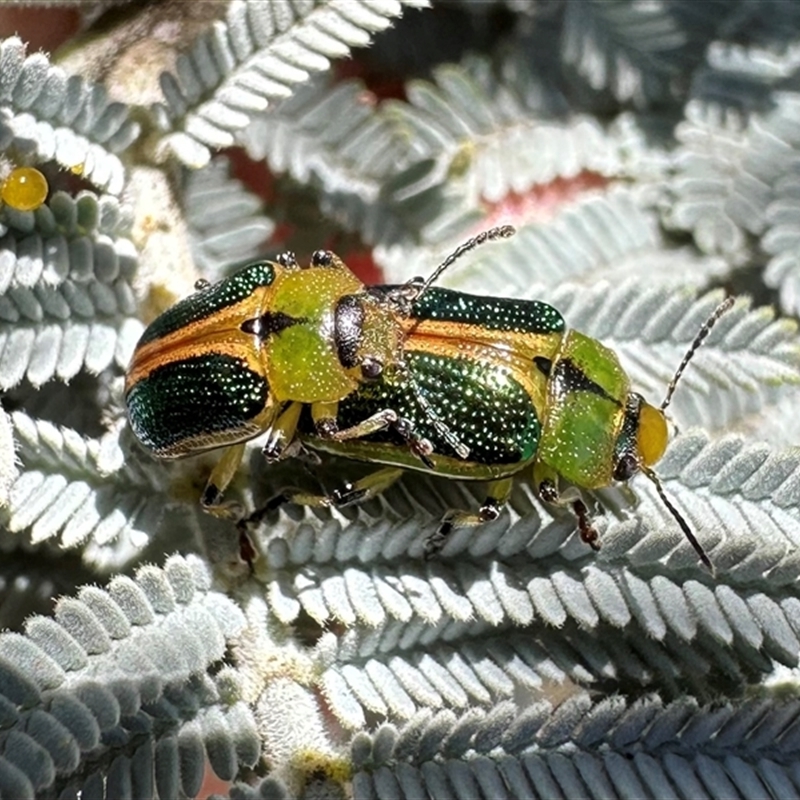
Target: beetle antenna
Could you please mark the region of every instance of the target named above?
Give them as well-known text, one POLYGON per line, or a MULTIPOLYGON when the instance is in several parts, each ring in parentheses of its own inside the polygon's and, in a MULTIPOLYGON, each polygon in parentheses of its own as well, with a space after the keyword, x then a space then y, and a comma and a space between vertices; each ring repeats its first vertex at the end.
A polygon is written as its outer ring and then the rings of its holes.
POLYGON ((510 225, 503 225, 486 230, 471 238, 457 247, 434 271, 423 284, 416 297, 418 299, 436 282, 443 272, 462 256, 473 249, 487 242, 500 238, 509 238, 516 233, 516 229, 510 225))
POLYGON ((694 549, 701 561, 709 570, 713 575, 715 571, 713 566, 707 554, 684 518, 672 503, 668 497, 657 475, 649 468, 642 466, 641 470, 650 480, 655 485, 658 495, 663 503, 677 522, 682 531, 694 549))
POLYGON ((469 447, 464 444, 434 410, 427 398, 420 391, 418 386, 414 380, 412 387, 416 398, 422 409, 424 414, 437 432, 457 454, 463 461, 469 457, 470 451, 469 447))
POLYGON ((688 364, 720 318, 733 306, 735 301, 735 297, 728 297, 718 305, 705 322, 696 335, 668 386, 665 398, 659 407, 662 411, 666 409, 671 400, 679 380, 688 364))
POLYGON ((504 225, 491 228, 478 234, 460 245, 440 264, 426 280, 419 277, 410 280, 393 291, 391 297, 402 313, 408 313, 411 305, 422 297, 438 279, 445 270, 466 253, 487 242, 503 238, 509 238, 516 233, 516 229, 510 225, 504 225))
POLYGON ((423 395, 417 382, 410 373, 404 373, 416 400, 425 416, 436 431, 456 453, 460 459, 466 460, 469 457, 470 451, 469 447, 464 444, 441 418, 436 412, 427 398, 423 395))

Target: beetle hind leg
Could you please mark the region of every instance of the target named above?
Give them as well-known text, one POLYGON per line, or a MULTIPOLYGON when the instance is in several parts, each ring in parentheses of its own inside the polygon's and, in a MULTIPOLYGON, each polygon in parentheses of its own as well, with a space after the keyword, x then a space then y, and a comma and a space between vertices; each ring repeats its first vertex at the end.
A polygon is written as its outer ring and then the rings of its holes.
POLYGON ((427 539, 424 546, 424 556, 426 560, 431 559, 441 551, 450 535, 457 530, 465 528, 473 528, 497 518, 510 496, 513 483, 512 477, 490 482, 488 489, 487 497, 477 512, 471 512, 452 510, 446 514, 436 532, 427 539))
POLYGON ((330 505, 338 508, 361 503, 382 493, 400 478, 404 470, 392 467, 387 467, 370 474, 359 480, 347 483, 327 496, 330 505))
POLYGON ((271 498, 267 503, 239 521, 237 527, 242 531, 261 522, 268 513, 287 503, 304 506, 341 508, 360 503, 379 495, 391 486, 402 474, 404 469, 388 467, 372 473, 358 480, 346 483, 329 494, 317 494, 298 489, 288 488, 271 498))

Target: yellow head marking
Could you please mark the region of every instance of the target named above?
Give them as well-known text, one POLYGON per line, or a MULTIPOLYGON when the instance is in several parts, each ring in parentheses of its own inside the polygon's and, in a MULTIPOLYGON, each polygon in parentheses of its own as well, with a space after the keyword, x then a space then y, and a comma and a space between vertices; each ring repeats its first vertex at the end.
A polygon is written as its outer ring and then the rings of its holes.
POLYGON ((647 403, 643 403, 640 410, 639 423, 637 434, 637 449, 643 466, 649 467, 658 462, 664 454, 668 440, 668 429, 665 414, 659 409, 652 406, 647 403))

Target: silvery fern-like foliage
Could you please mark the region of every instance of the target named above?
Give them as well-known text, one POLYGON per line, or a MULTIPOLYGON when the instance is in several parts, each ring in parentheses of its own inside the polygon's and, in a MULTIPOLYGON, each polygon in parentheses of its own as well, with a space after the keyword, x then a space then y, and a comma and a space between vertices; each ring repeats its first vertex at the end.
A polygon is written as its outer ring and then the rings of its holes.
POLYGON ((100 568, 120 568, 141 554, 164 511, 166 496, 159 488, 162 471, 137 466, 132 458, 125 464, 119 441, 119 430, 111 432, 101 441, 86 439, 74 430, 56 427, 44 420, 36 421, 21 412, 15 412, 12 418, 18 458, 23 463, 18 478, 9 486, 4 523, 11 534, 27 529, 32 544, 59 537, 62 548, 70 549, 90 539, 94 546, 84 549, 84 556, 100 568))
MULTIPOLYGON (((709 66, 698 74, 692 96, 687 104, 685 121, 675 131, 683 146, 675 153, 676 173, 672 184, 673 202, 668 206, 665 218, 668 224, 693 231, 696 242, 703 251, 723 253, 735 262, 746 264, 758 245, 774 254, 781 254, 786 246, 780 244, 782 229, 775 227, 779 219, 781 199, 785 192, 787 167, 790 175, 799 143, 791 121, 797 114, 795 92, 782 90, 800 67, 800 54, 794 49, 778 56, 768 51, 718 46, 709 50, 709 66)), ((769 266, 766 279, 775 288, 786 271, 787 256, 777 256, 769 266)))
POLYGON ((665 705, 652 695, 630 704, 617 695, 595 703, 588 695, 579 695, 555 708, 544 701, 522 713, 511 703, 503 703, 487 714, 473 714, 470 720, 446 712, 420 715, 398 730, 387 725, 372 736, 362 734, 353 739, 353 758, 361 769, 354 778, 356 793, 375 797, 406 796, 538 796, 595 797, 731 796, 736 786, 745 787, 754 796, 793 792, 794 769, 782 767, 780 762, 796 758, 798 744, 796 727, 797 703, 787 705, 762 699, 739 707, 698 708, 693 702, 679 701, 665 705), (741 753, 720 757, 717 744, 746 740, 741 753), (408 761, 408 753, 418 751, 422 744, 430 758, 421 768, 408 761), (468 750, 476 754, 466 763, 458 757, 468 750), (537 744, 536 752, 525 752, 532 738, 537 744), (747 762, 756 753, 760 759, 755 766, 747 762), (567 752, 558 752, 566 744, 572 745, 567 752))
MULTIPOLYGON (((170 2, 125 7, 72 40, 64 64, 13 37, 0 43, 0 196, 15 167, 37 167, 51 190, 33 211, 0 204, 0 627, 0 795, 13 797, 450 798, 499 797, 790 797, 799 793, 800 457, 797 216, 800 14, 781 0, 723 2, 547 0, 425 4, 395 0, 237 0, 195 5, 170 2), (584 495, 602 544, 597 553, 581 541, 572 513, 541 503, 525 471, 497 520, 452 533, 438 558, 425 559, 425 544, 448 509, 475 510, 484 499, 484 486, 416 472, 357 507, 280 507, 246 529, 199 512, 197 501, 217 454, 169 464, 155 460, 135 441, 125 418, 124 371, 145 324, 202 280, 218 281, 244 261, 292 248, 304 264, 312 249, 332 247, 353 266, 366 260, 390 283, 428 275, 461 241, 493 225, 511 223, 517 236, 474 249, 443 274, 441 284, 477 294, 546 300, 574 327, 617 353, 634 389, 658 405, 701 326, 727 293, 737 299, 694 354, 669 403, 670 444, 655 468, 665 493, 712 559, 714 574, 703 568, 653 483, 645 476, 584 495)), ((324 495, 374 467, 325 456, 268 465, 254 440, 225 498, 249 511, 289 487, 324 495)))
POLYGON ((0 240, 0 339, 3 348, 0 357, 0 386, 7 391, 25 379, 37 387, 56 377, 62 380, 72 379, 82 368, 97 374, 113 363, 124 366, 142 329, 137 317, 132 282, 137 264, 136 248, 126 235, 128 226, 120 214, 119 202, 115 198, 83 192, 75 197, 57 191, 48 202, 34 211, 18 211, 6 205, 2 212, 4 234, 0 240))
POLYGON ((258 757, 259 745, 252 716, 243 705, 225 701, 225 677, 216 682, 203 675, 208 666, 222 660, 226 641, 242 629, 243 617, 230 599, 211 589, 209 571, 195 559, 171 558, 162 569, 142 567, 134 579, 118 575, 105 590, 87 585, 75 598, 65 598, 57 603, 53 617, 30 617, 23 634, 9 632, 0 636, 0 681, 4 714, 3 752, 0 769, 5 794, 21 797, 52 789, 58 775, 72 775, 70 791, 103 791, 100 772, 78 769, 83 753, 106 763, 105 797, 122 796, 126 784, 142 796, 194 796, 199 788, 206 756, 221 775, 233 776, 238 761, 251 766, 258 757))
POLYGON ((216 160, 205 170, 186 174, 183 199, 190 234, 193 260, 208 280, 222 276, 222 269, 232 263, 242 263, 259 255, 261 245, 274 231, 274 223, 262 213, 262 203, 260 198, 230 176, 230 166, 223 157, 216 160))
POLYGON ((393 241, 408 234, 408 225, 403 216, 403 208, 409 205, 404 189, 403 172, 412 163, 413 143, 387 115, 361 100, 365 90, 359 82, 349 81, 332 88, 327 82, 313 81, 298 89, 292 97, 277 106, 274 113, 255 119, 238 137, 252 158, 266 161, 273 172, 290 174, 295 180, 319 188, 321 209, 348 227, 359 230, 367 242, 393 241))
MULTIPOLYGON (((717 256, 705 256, 688 247, 666 248, 664 235, 659 225, 658 212, 642 202, 646 190, 617 186, 601 194, 592 193, 579 197, 551 218, 533 219, 520 225, 515 236, 498 252, 493 254, 491 269, 486 269, 479 254, 465 256, 458 270, 458 288, 475 293, 485 291, 533 298, 564 281, 573 283, 606 281, 613 283, 638 275, 651 287, 662 285, 702 287, 726 274, 726 263, 717 256), (531 270, 523 273, 517 268, 521 260, 531 261, 531 270)), ((407 280, 422 269, 422 258, 435 262, 437 248, 430 244, 424 248, 389 247, 380 249, 386 272, 396 281, 407 280)), ((453 283, 451 276, 444 275, 443 284, 453 283)))
POLYGON ((597 2, 592 0, 584 4, 565 3, 562 48, 564 61, 575 66, 594 89, 609 89, 619 101, 631 101, 641 106, 654 101, 672 99, 679 85, 702 60, 703 47, 713 35, 720 20, 720 3, 710 2, 699 7, 683 2, 660 4, 619 2, 597 2))
POLYGON ((121 191, 124 179, 122 164, 116 154, 126 148, 139 134, 139 126, 129 118, 129 110, 124 104, 110 101, 107 90, 102 85, 92 85, 78 76, 68 76, 41 53, 25 56, 24 44, 17 38, 5 40, 0 51, 0 101, 3 105, 0 121, 0 137, 3 149, 15 149, 34 154, 39 161, 55 160, 64 168, 81 167, 84 174, 98 188, 117 194, 121 191))
MULTIPOLYGON (((225 19, 214 24, 207 35, 200 37, 189 52, 176 60, 176 76, 164 72, 161 81, 167 105, 158 110, 170 118, 170 127, 182 130, 166 136, 164 144, 189 166, 202 166, 210 157, 210 148, 231 146, 235 143, 234 133, 247 125, 254 114, 265 110, 274 100, 291 95, 295 86, 307 80, 312 73, 329 69, 332 58, 345 58, 353 47, 367 46, 375 32, 385 29, 402 11, 401 0, 342 0, 290 2, 249 3, 240 0, 229 4, 225 19), (181 126, 175 124, 176 119, 183 118, 181 126)), ((427 5, 423 0, 403 0, 407 5, 427 5)))

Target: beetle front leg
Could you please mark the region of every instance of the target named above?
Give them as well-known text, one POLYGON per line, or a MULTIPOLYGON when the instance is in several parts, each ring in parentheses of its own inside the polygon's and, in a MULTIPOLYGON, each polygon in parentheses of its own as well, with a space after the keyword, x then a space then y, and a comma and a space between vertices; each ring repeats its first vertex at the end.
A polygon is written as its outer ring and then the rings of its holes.
POLYGON ((344 441, 363 438, 371 434, 390 428, 394 429, 407 443, 411 452, 419 458, 428 469, 434 470, 435 466, 429 458, 433 450, 430 440, 417 436, 409 419, 401 418, 393 409, 383 409, 357 424, 345 429, 339 429, 336 420, 337 403, 317 403, 312 405, 312 414, 317 432, 320 437, 336 441, 344 441))
POLYGON ((597 552, 600 548, 598 533, 592 524, 590 514, 577 489, 571 488, 563 492, 558 490, 558 474, 548 466, 540 462, 534 466, 534 481, 537 492, 541 500, 549 504, 559 506, 570 506, 576 518, 581 539, 597 552))
POLYGON ((469 512, 453 510, 448 512, 443 519, 437 531, 426 540, 424 547, 424 556, 426 560, 435 556, 444 546, 448 538, 455 530, 474 527, 497 518, 502 508, 507 502, 510 496, 513 484, 513 478, 506 478, 489 483, 487 497, 477 512, 469 512))
POLYGON ((339 429, 337 419, 338 403, 331 402, 312 403, 311 412, 317 433, 322 438, 329 439, 335 441, 344 441, 362 438, 376 432, 387 429, 397 423, 398 415, 392 409, 383 409, 357 424, 345 429, 339 429))
MULTIPOLYGON (((213 469, 208 479, 200 500, 202 508, 207 512, 222 518, 240 518, 243 512, 240 506, 235 503, 223 503, 222 498, 225 491, 233 479, 243 459, 246 443, 242 442, 226 446, 221 457, 213 469)), ((251 426, 257 430, 264 430, 269 429, 278 413, 279 409, 272 401, 268 401, 260 413, 251 419, 251 426)))
POLYGON ((292 402, 283 410, 269 430, 266 441, 262 448, 262 452, 268 463, 273 463, 293 455, 292 446, 298 444, 296 436, 297 427, 303 404, 299 402, 292 402))

